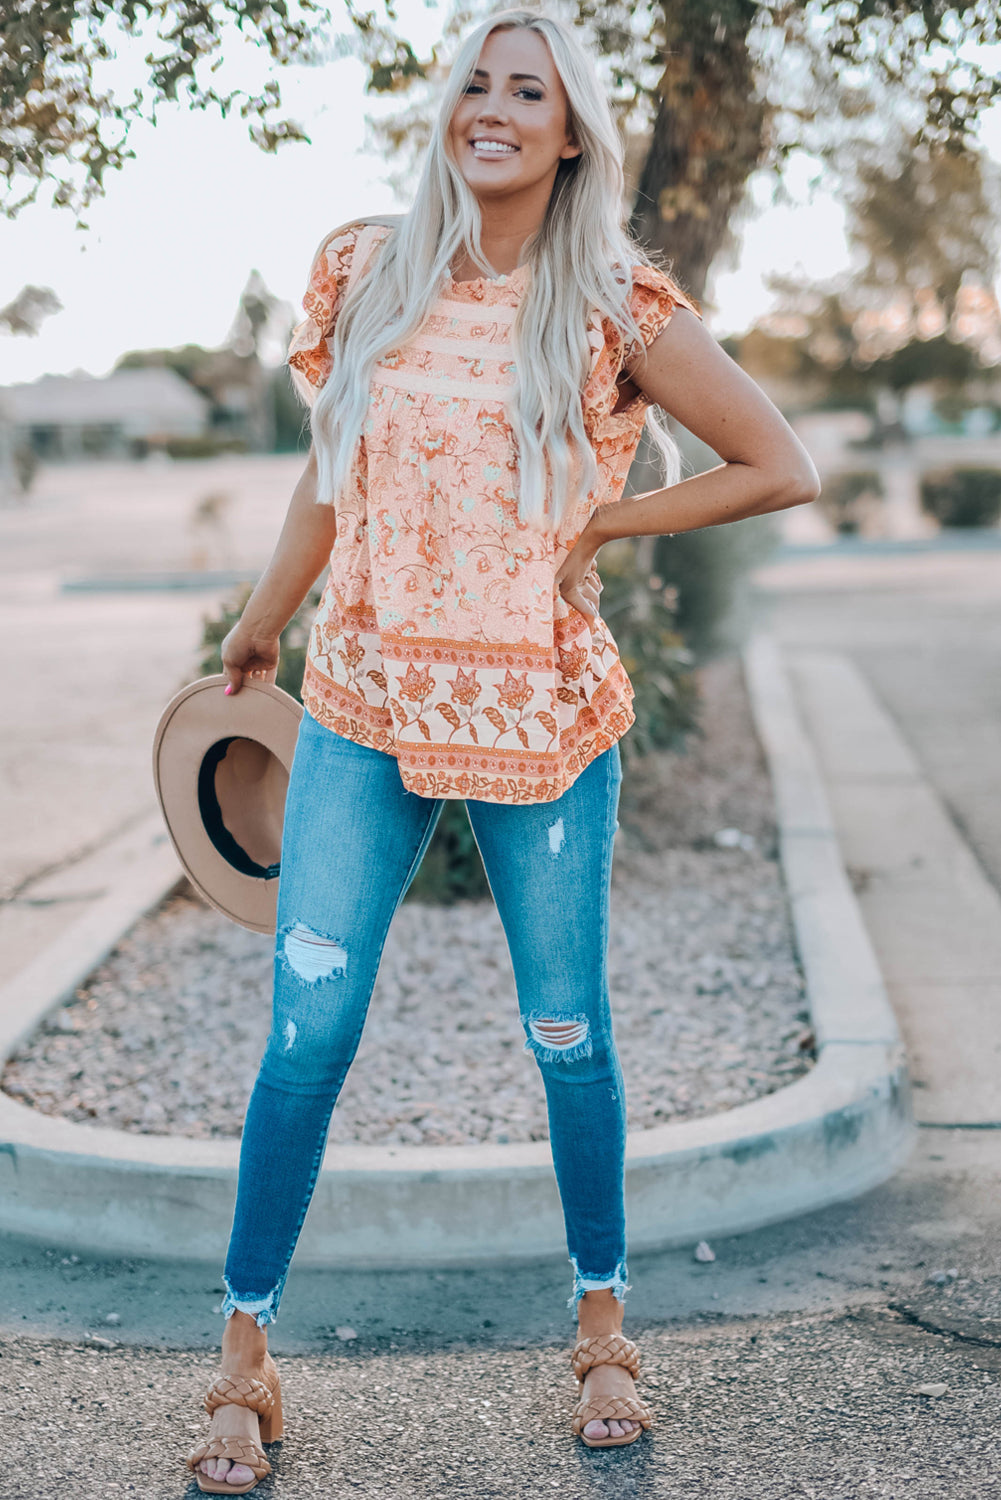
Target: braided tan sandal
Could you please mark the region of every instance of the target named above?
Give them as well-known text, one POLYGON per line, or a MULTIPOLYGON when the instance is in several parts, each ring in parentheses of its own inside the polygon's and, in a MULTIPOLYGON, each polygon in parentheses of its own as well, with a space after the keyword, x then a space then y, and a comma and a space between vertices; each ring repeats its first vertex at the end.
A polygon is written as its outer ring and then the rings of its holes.
MULTIPOLYGON (((607 1396, 588 1400, 580 1399, 574 1411, 572 1430, 587 1447, 594 1448, 627 1445, 637 1440, 643 1431, 651 1426, 653 1416, 645 1402, 635 1396, 607 1396), (616 1437, 590 1438, 584 1434, 583 1428, 594 1419, 605 1422, 627 1420, 640 1423, 633 1431, 616 1437)), ((572 1352, 571 1361, 581 1389, 588 1372, 600 1365, 607 1364, 623 1366, 635 1381, 640 1371, 639 1351, 635 1343, 617 1333, 579 1339, 572 1352)))
MULTIPOLYGON (((186 1458, 187 1467, 194 1472, 199 1489, 205 1493, 225 1495, 246 1493, 271 1472, 271 1466, 260 1445, 255 1440, 235 1437, 219 1437, 204 1440, 186 1458), (227 1460, 250 1467, 255 1477, 251 1481, 236 1485, 213 1479, 196 1468, 206 1458, 227 1460)), ((261 1443, 271 1443, 281 1438, 284 1430, 280 1380, 271 1355, 267 1353, 261 1379, 220 1375, 211 1385, 204 1399, 204 1407, 211 1417, 218 1407, 229 1404, 244 1406, 258 1413, 261 1443)))

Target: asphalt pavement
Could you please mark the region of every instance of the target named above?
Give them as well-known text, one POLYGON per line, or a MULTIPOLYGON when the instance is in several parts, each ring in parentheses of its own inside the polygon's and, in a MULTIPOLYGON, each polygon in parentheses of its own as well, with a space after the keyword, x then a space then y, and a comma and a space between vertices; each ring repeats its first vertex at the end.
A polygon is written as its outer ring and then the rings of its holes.
MULTIPOLYGON (((687 1250, 633 1259, 628 1328, 644 1349, 645 1390, 657 1413, 655 1428, 638 1445, 617 1452, 587 1452, 568 1433, 575 1388, 566 1358, 570 1331, 566 1269, 338 1276, 293 1270, 271 1344, 282 1373, 287 1437, 269 1452, 274 1471, 260 1494, 318 1500, 349 1494, 387 1500, 557 1495, 569 1499, 688 1496, 719 1500, 803 1496, 824 1500, 906 1496, 908 1500, 971 1500, 996 1494, 999 1481, 998 1380, 1001 1373, 1001 1250, 996 1142, 977 1132, 934 1133, 891 1183, 849 1204, 714 1245, 716 1262, 702 1265, 687 1250)), ((207 1425, 198 1402, 215 1369, 220 1284, 211 1268, 147 1262, 105 1264, 7 1243, 0 1280, 6 1461, 2 1492, 15 1500, 52 1495, 194 1497, 179 1457, 207 1425)))

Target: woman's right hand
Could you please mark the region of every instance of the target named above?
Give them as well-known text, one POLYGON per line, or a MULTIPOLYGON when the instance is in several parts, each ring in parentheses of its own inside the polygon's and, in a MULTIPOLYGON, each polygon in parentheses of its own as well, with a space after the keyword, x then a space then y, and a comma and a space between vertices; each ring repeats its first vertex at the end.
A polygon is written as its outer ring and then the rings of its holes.
POLYGON ((280 638, 252 628, 241 619, 228 633, 221 645, 222 668, 230 680, 226 693, 237 694, 246 678, 265 681, 273 684, 276 680, 280 651, 280 638))

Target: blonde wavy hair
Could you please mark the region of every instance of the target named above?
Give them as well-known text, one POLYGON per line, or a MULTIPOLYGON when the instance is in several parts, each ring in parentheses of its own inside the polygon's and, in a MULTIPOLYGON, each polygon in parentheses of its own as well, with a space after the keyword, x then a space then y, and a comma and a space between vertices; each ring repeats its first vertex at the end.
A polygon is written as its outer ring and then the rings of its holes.
MULTIPOLYGON (((560 161, 544 221, 521 253, 531 272, 512 332, 518 379, 506 407, 517 447, 520 483, 519 514, 527 524, 556 528, 578 490, 586 494, 598 482, 595 458, 584 427, 581 395, 592 363, 586 326, 594 309, 615 326, 628 348, 641 339, 631 308, 631 264, 651 264, 621 222, 624 191, 621 140, 591 62, 570 29, 560 21, 528 8, 496 11, 467 35, 448 74, 413 204, 380 250, 369 272, 354 282, 341 307, 331 343, 332 370, 312 405, 311 428, 318 461, 317 501, 332 504, 350 487, 376 362, 411 339, 427 317, 457 256, 463 251, 488 277, 497 275, 482 252, 480 207, 450 153, 448 137, 454 110, 467 89, 486 39, 494 31, 525 27, 545 40, 569 101, 569 129, 581 155, 560 161)), ((662 464, 666 484, 680 476, 679 452, 662 413, 648 410, 647 438, 662 464)))

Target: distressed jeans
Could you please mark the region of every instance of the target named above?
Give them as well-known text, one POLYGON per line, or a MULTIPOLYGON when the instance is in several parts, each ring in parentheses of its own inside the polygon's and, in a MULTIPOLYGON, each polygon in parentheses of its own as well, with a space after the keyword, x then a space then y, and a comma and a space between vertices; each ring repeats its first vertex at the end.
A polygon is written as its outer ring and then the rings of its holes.
MULTIPOLYGON (((340 736, 305 713, 301 722, 286 800, 275 947, 273 1019, 243 1127, 235 1217, 225 1266, 223 1312, 245 1311, 261 1326, 275 1319, 287 1274, 323 1159, 331 1114, 359 1043, 389 925, 429 843, 443 804, 404 789, 395 757, 340 736)), ((626 1126, 623 1084, 612 1033, 607 976, 609 885, 621 770, 617 744, 592 761, 559 799, 547 803, 501 804, 469 800, 466 806, 511 953, 525 1042, 541 1072, 546 1094, 551 1147, 574 1276, 570 1307, 590 1288, 609 1287, 620 1301, 627 1288, 623 1183, 626 1126)))

